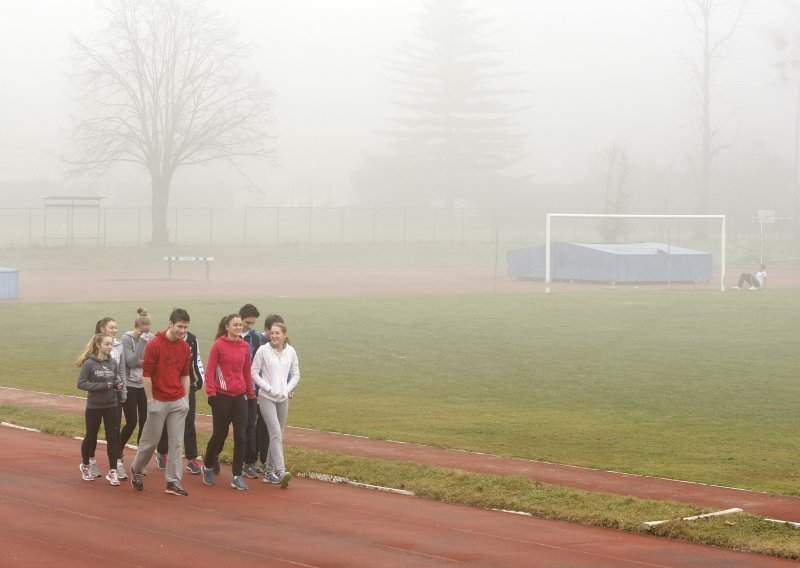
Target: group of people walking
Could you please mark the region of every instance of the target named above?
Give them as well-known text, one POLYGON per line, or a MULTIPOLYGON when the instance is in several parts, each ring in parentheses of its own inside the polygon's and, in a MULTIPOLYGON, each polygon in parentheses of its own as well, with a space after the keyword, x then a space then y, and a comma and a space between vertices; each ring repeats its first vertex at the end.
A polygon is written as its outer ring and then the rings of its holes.
POLYGON ((288 413, 288 403, 300 379, 297 353, 291 345, 283 318, 275 313, 266 317, 264 335, 254 328, 260 314, 253 304, 245 304, 239 311, 221 318, 207 361, 208 374, 201 360, 197 337, 189 331, 190 318, 185 309, 175 308, 170 315, 168 328, 153 335, 149 332, 152 324, 149 314, 140 308, 131 331, 125 333, 121 341, 116 339, 117 325, 111 317, 97 321, 95 333, 83 353, 76 361, 79 367, 78 388, 87 391, 86 434, 81 445, 82 462, 79 469, 84 480, 91 481, 102 476, 94 455, 100 426, 104 424, 109 465, 106 478, 111 485, 119 485, 121 479, 129 478, 134 489, 142 492, 148 464, 155 451, 157 467, 165 471, 166 493, 183 496, 189 495, 182 485, 182 453, 187 455, 186 471, 202 476, 203 484, 214 485, 220 472, 219 457, 232 424, 234 443, 231 488, 248 490, 244 477, 254 479, 263 474, 263 481, 287 487, 292 476, 285 466, 282 439, 288 413), (195 425, 196 391, 204 387, 212 410, 213 429, 200 466, 195 425), (137 450, 127 475, 124 459, 124 448, 138 427, 137 450), (123 413, 126 425, 120 428, 123 413))

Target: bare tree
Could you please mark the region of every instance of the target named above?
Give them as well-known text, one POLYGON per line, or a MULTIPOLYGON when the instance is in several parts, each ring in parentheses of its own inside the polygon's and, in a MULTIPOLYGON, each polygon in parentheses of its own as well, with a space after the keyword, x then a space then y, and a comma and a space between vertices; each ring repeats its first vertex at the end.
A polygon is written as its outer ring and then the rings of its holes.
MULTIPOLYGON (((626 186, 632 168, 629 161, 626 149, 618 144, 612 144, 605 149, 608 168, 606 179, 606 190, 604 208, 604 214, 624 214, 629 212, 630 196, 626 186)), ((625 219, 621 218, 605 218, 598 229, 606 242, 613 243, 624 241, 630 233, 630 229, 625 219)))
POLYGON ((267 158, 270 154, 267 145, 271 103, 271 95, 258 77, 245 74, 238 62, 249 53, 249 47, 236 40, 236 28, 208 9, 202 0, 115 0, 97 4, 108 21, 107 29, 90 41, 74 40, 75 75, 80 93, 74 128, 71 133, 72 149, 64 158, 71 168, 71 174, 102 173, 113 164, 125 162, 144 166, 150 175, 152 194, 152 242, 159 245, 168 242, 167 213, 171 184, 178 168, 227 159, 241 172, 237 160, 244 157, 267 158))
POLYGON ((800 237, 800 32, 798 17, 800 13, 797 5, 792 3, 792 13, 794 17, 785 29, 773 32, 772 37, 774 44, 779 56, 776 65, 782 80, 796 83, 795 115, 794 128, 793 194, 792 218, 794 218, 795 238, 800 237))
MULTIPOLYGON (((733 36, 744 13, 745 0, 683 0, 684 6, 692 24, 700 36, 702 49, 702 60, 694 69, 694 80, 695 94, 700 107, 701 143, 697 208, 697 214, 708 214, 711 192, 711 179, 713 163, 723 147, 719 140, 719 136, 724 120, 716 119, 712 112, 713 78, 717 66, 726 56, 726 49, 733 36)), ((705 224, 699 224, 698 236, 704 236, 705 224)))

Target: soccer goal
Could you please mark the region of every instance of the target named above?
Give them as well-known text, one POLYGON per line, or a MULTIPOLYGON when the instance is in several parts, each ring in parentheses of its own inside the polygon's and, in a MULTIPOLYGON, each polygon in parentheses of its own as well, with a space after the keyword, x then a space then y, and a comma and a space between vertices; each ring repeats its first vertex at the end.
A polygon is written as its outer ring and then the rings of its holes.
MULTIPOLYGON (((726 215, 656 215, 608 214, 551 213, 547 213, 546 218, 545 241, 545 292, 549 294, 552 282, 551 268, 552 246, 551 240, 553 220, 562 219, 638 219, 669 220, 683 220, 692 219, 699 220, 706 219, 719 221, 720 236, 719 245, 720 287, 720 291, 725 291, 724 281, 726 268, 726 215)), ((669 243, 666 250, 658 252, 670 255, 669 243)))

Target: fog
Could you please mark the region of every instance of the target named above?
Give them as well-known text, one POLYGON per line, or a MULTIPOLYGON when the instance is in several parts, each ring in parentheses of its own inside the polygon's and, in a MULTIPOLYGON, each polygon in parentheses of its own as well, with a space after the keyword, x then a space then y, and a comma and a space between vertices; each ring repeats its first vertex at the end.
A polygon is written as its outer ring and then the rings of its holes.
MULTIPOLYGON (((513 128, 523 134, 523 158, 507 169, 523 186, 503 203, 512 206, 517 195, 539 195, 560 187, 596 188, 601 196, 609 175, 608 147, 624 147, 632 169, 628 189, 634 196, 628 210, 695 212, 696 163, 700 145, 697 101, 693 97, 692 68, 701 58, 700 38, 680 0, 569 0, 554 2, 531 0, 500 0, 471 3, 479 13, 490 17, 495 41, 503 45, 503 69, 511 73, 502 82, 518 93, 513 128)), ((272 162, 242 161, 246 179, 227 163, 183 170, 174 182, 170 206, 230 206, 285 205, 355 206, 363 202, 354 188, 354 174, 368 156, 383 153, 388 140, 380 133, 398 113, 384 60, 396 56, 398 46, 415 42, 422 0, 294 0, 213 0, 208 3, 238 26, 239 38, 255 46, 246 67, 260 76, 275 95, 272 162)), ((89 0, 5 1, 0 30, 0 59, 3 78, 0 93, 0 183, 5 207, 41 207, 43 191, 25 191, 33 183, 46 182, 47 193, 97 193, 108 196, 106 206, 149 206, 151 192, 146 172, 130 167, 115 167, 100 178, 67 179, 60 159, 74 106, 75 87, 69 81, 71 36, 88 37, 104 26, 89 0)), ((783 78, 775 66, 782 57, 771 38, 775 32, 791 35, 797 14, 787 2, 771 0, 750 4, 715 67, 711 113, 723 124, 718 140, 721 150, 713 166, 711 211, 737 209, 744 215, 766 208, 791 214, 795 159, 795 119, 798 75, 783 78)), ((581 198, 573 204, 558 203, 563 209, 598 210, 603 201, 581 198)), ((455 205, 487 205, 467 200, 454 200, 455 205)))

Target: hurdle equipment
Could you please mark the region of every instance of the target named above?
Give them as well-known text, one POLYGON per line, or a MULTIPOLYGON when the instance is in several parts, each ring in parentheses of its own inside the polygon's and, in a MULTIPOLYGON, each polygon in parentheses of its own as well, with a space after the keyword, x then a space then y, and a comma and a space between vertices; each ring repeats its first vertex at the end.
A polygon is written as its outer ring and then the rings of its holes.
POLYGON ((185 262, 201 262, 205 263, 205 270, 206 280, 210 280, 210 263, 214 261, 215 257, 205 256, 164 256, 162 259, 168 263, 168 277, 171 281, 173 273, 173 263, 177 269, 178 263, 185 262))

